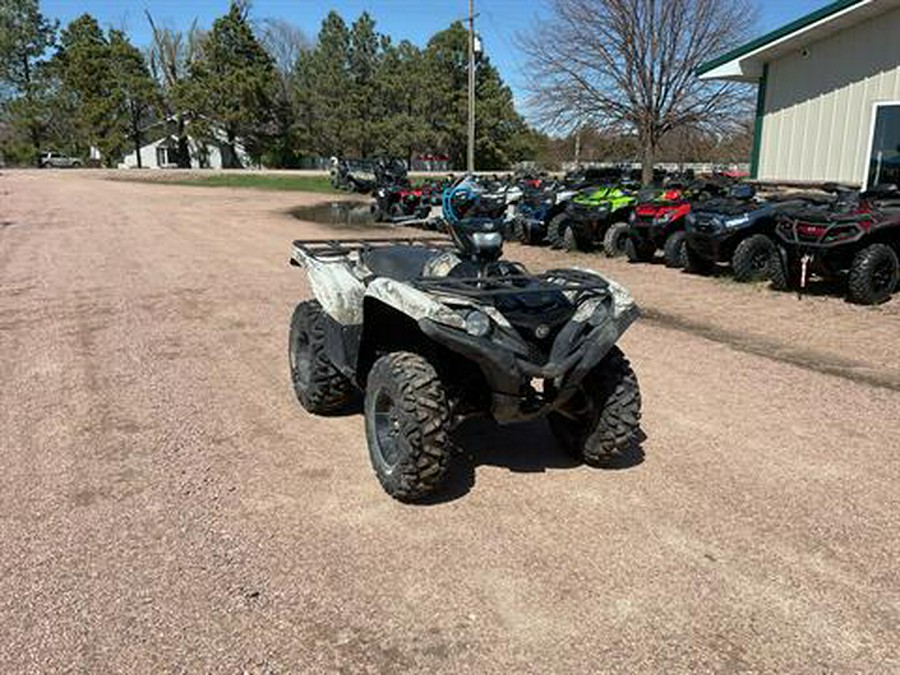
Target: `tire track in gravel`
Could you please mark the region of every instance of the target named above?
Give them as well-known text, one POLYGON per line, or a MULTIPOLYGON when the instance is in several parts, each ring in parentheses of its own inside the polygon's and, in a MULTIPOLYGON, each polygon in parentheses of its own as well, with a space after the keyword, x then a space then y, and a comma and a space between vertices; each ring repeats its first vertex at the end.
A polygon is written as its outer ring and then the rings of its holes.
POLYGON ((714 342, 726 345, 738 351, 796 366, 811 371, 842 378, 860 384, 900 392, 900 373, 889 371, 876 371, 860 361, 838 357, 815 350, 796 347, 776 340, 729 331, 718 327, 654 308, 644 308, 640 309, 642 319, 648 323, 690 334, 714 342))

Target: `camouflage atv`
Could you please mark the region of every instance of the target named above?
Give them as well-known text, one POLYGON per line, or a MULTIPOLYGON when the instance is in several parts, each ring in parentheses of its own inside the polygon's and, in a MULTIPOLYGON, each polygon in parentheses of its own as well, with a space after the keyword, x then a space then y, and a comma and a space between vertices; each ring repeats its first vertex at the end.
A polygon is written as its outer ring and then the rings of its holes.
POLYGON ((364 393, 363 413, 370 460, 384 491, 400 501, 420 501, 442 485, 451 457, 450 432, 463 418, 482 415, 504 424, 544 416, 562 449, 588 464, 602 465, 628 453, 639 432, 640 394, 636 375, 615 342, 639 314, 626 289, 590 269, 557 269, 530 275, 522 265, 501 259, 503 239, 495 220, 470 219, 447 225, 453 239, 294 241, 292 263, 306 268, 314 297, 298 304, 291 322, 289 342, 290 373, 296 396, 305 409, 315 414, 335 414, 344 410, 360 390, 364 393))

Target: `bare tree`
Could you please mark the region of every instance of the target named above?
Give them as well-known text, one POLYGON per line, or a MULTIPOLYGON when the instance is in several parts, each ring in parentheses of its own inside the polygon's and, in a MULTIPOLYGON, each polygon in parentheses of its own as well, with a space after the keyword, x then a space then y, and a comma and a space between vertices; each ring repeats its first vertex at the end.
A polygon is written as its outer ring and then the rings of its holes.
POLYGON ((301 54, 313 47, 313 43, 300 28, 286 20, 274 18, 266 18, 256 27, 261 43, 272 58, 278 70, 284 78, 290 77, 301 54))
POLYGON ((196 19, 191 25, 187 32, 157 26, 148 10, 146 16, 153 33, 153 40, 149 54, 149 62, 151 73, 159 83, 163 91, 162 104, 164 115, 167 121, 175 121, 178 144, 178 164, 180 168, 190 168, 191 162, 186 129, 185 111, 180 108, 180 90, 188 76, 188 69, 192 60, 198 55, 203 36, 203 32, 198 29, 196 19))
POLYGON ((539 31, 517 38, 528 57, 530 104, 540 120, 550 128, 565 131, 587 124, 609 133, 634 135, 639 143, 644 183, 649 182, 661 140, 672 131, 689 128, 722 133, 745 118, 751 102, 749 87, 740 84, 699 81, 694 72, 701 63, 739 44, 755 21, 756 11, 750 0, 552 0, 550 19, 541 23, 539 31))

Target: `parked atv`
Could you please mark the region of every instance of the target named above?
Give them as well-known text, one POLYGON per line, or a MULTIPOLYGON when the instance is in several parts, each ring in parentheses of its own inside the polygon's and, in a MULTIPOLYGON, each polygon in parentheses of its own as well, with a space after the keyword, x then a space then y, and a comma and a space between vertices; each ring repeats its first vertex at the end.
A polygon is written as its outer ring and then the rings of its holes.
POLYGON ((824 278, 846 278, 848 300, 858 304, 876 304, 886 301, 896 289, 900 278, 900 192, 894 184, 863 193, 843 192, 829 209, 809 208, 782 215, 778 220, 776 232, 782 243, 780 251, 781 263, 774 271, 772 280, 775 287, 782 289, 796 288, 803 292, 812 273, 824 278))
POLYGON ((503 423, 546 416, 555 437, 566 451, 592 465, 602 465, 628 451, 636 440, 640 416, 640 392, 634 371, 615 343, 639 313, 626 289, 594 272, 577 269, 559 269, 531 275, 520 264, 501 260, 503 238, 492 220, 461 220, 448 229, 453 239, 294 241, 292 263, 306 268, 315 299, 301 302, 293 312, 289 340, 289 363, 294 390, 303 407, 316 414, 333 414, 345 409, 358 389, 364 391, 364 420, 371 464, 384 490, 399 501, 420 501, 442 485, 451 457, 450 431, 463 419, 481 414, 503 423))
MULTIPOLYGON (((665 264, 669 267, 680 268, 685 266, 686 221, 691 209, 691 200, 703 201, 724 193, 728 189, 721 181, 697 180, 686 186, 675 179, 662 188, 649 188, 641 192, 639 202, 635 207, 627 228, 627 238, 624 243, 625 252, 630 262, 651 262, 659 249, 663 251, 665 264)), ((610 232, 610 238, 615 237, 614 241, 619 241, 620 231, 610 232)))
POLYGON ((364 160, 350 160, 331 157, 330 162, 330 184, 335 189, 350 191, 366 194, 372 192, 376 185, 376 180, 371 162, 364 160))
POLYGON ((595 189, 600 186, 621 180, 621 170, 588 167, 567 173, 560 182, 544 182, 539 189, 526 190, 515 211, 515 238, 522 243, 535 245, 545 243, 551 227, 557 231, 566 217, 565 212, 569 203, 579 192, 591 187, 595 189))
POLYGON ((502 236, 506 237, 508 225, 507 220, 507 213, 510 209, 509 199, 516 197, 508 195, 504 187, 480 180, 473 176, 467 174, 459 177, 442 195, 442 216, 443 226, 436 228, 445 230, 465 220, 476 219, 480 221, 493 223, 502 236))
POLYGON ((379 160, 376 164, 374 172, 377 186, 373 193, 374 199, 371 208, 375 222, 388 221, 398 223, 407 220, 415 219, 419 220, 427 217, 430 210, 429 200, 424 197, 423 189, 411 187, 407 171, 403 163, 397 160, 379 160))
POLYGON ((617 225, 627 222, 637 200, 634 192, 623 187, 587 188, 572 198, 567 205, 564 215, 558 217, 549 224, 547 237, 552 247, 569 251, 580 250, 590 250, 598 242, 602 243, 605 253, 610 256, 621 254, 607 234, 617 225))
POLYGON ((657 250, 663 249, 666 266, 678 268, 684 266, 685 219, 692 208, 686 191, 679 188, 642 190, 640 202, 635 206, 627 224, 617 226, 609 235, 617 245, 624 233, 624 250, 630 262, 649 262, 654 258, 657 250))
POLYGON ((735 185, 727 196, 694 203, 686 221, 685 269, 690 272, 703 275, 712 273, 718 263, 730 263, 735 280, 743 282, 768 280, 775 266, 780 264, 775 227, 778 215, 809 206, 828 203, 832 197, 810 193, 772 196, 765 200, 760 199, 751 185, 735 185))
POLYGON ((546 237, 548 223, 554 218, 565 211, 567 202, 577 193, 557 183, 546 183, 537 189, 524 190, 522 197, 516 205, 514 213, 514 238, 522 243, 534 245, 543 243, 546 237))

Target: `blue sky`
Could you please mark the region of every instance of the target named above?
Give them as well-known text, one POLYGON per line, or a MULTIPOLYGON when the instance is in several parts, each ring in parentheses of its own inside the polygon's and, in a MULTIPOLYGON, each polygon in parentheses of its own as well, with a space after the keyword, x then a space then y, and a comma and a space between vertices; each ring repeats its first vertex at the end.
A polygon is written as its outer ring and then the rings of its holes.
MULTIPOLYGON (((454 20, 465 18, 468 10, 468 0, 253 0, 252 15, 255 19, 282 18, 298 26, 309 36, 314 37, 323 18, 333 8, 349 23, 365 10, 375 18, 378 31, 391 35, 394 40, 406 39, 423 46, 432 34, 444 28, 454 20)), ((42 11, 64 24, 85 12, 93 14, 104 27, 125 28, 136 45, 143 47, 149 45, 150 33, 144 13, 148 9, 158 23, 174 27, 187 27, 195 17, 201 27, 208 27, 216 17, 226 12, 230 0, 41 0, 42 11)), ((486 51, 506 82, 518 93, 523 87, 526 75, 520 70, 521 57, 514 45, 515 33, 532 30, 538 24, 545 5, 539 0, 475 0, 477 14, 476 28, 482 37, 486 51)), ((758 32, 766 32, 827 4, 828 0, 759 0, 760 16, 758 32)))

